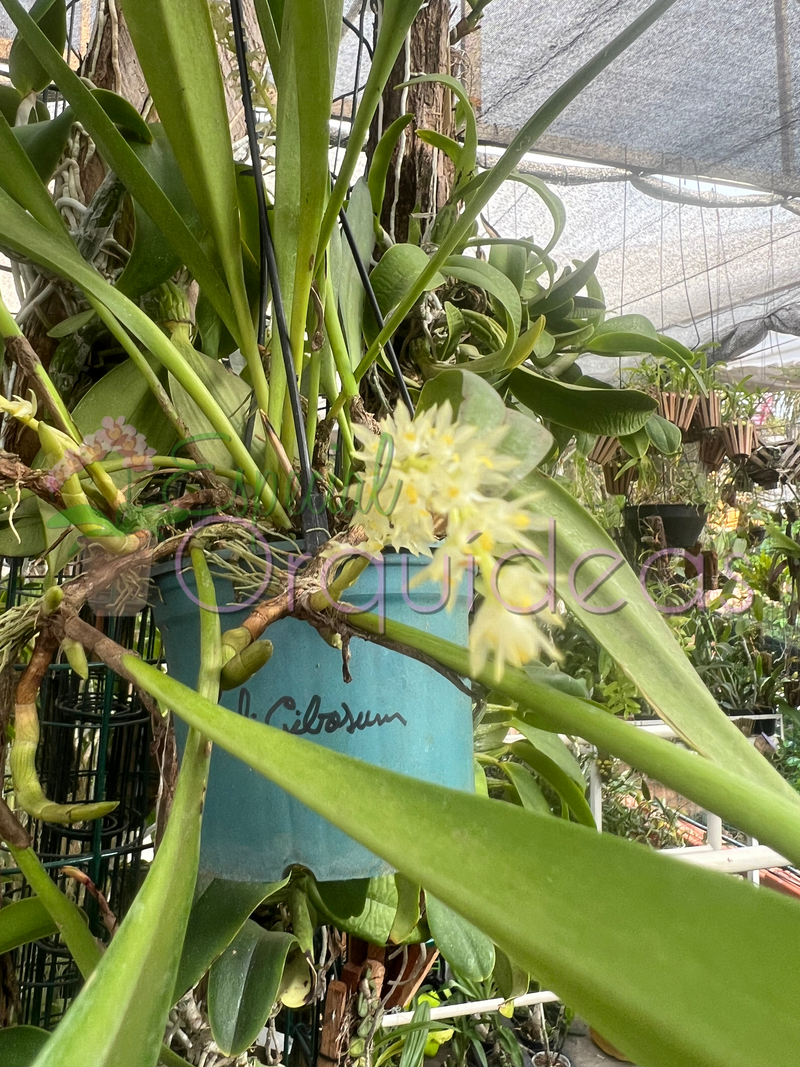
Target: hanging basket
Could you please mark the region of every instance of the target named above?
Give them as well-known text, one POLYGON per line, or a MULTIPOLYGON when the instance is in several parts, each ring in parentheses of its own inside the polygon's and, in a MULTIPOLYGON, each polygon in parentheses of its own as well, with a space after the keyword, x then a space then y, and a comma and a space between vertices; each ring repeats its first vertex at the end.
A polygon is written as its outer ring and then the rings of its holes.
POLYGON ((658 414, 668 421, 673 423, 684 433, 688 430, 697 406, 698 398, 686 392, 677 393, 673 392, 663 392, 658 394, 658 414))
POLYGON ((721 469, 726 457, 726 449, 721 430, 710 430, 701 438, 698 452, 699 458, 706 470, 713 473, 721 469))
POLYGON ((722 427, 722 437, 726 455, 735 462, 741 462, 747 459, 753 451, 755 446, 755 430, 753 424, 748 420, 734 420, 722 427))
MULTIPOLYGON (((425 664, 370 642, 354 638, 350 647, 350 684, 344 683, 342 652, 329 646, 314 628, 299 619, 287 618, 270 625, 267 636, 275 648, 271 660, 243 686, 222 693, 221 703, 232 711, 367 762, 427 781, 470 792, 474 789, 471 698, 425 664)), ((391 872, 388 865, 290 795, 217 746, 213 749, 202 829, 200 869, 203 874, 235 881, 262 882, 278 881, 292 864, 309 868, 320 881, 373 877, 391 872)), ((442 588, 431 583, 411 589, 412 578, 429 560, 401 553, 387 553, 369 566, 347 597, 349 603, 380 613, 376 595, 383 596, 385 616, 463 645, 467 644, 469 599, 465 582, 451 611, 442 606, 442 588)), ((186 592, 172 563, 157 573, 153 612, 162 635, 169 672, 185 685, 195 688, 200 663, 199 614, 191 569, 181 575, 186 592)), ((214 577, 223 630, 242 625, 250 609, 236 610, 233 590, 227 578, 214 577)), ((174 718, 179 745, 185 742, 186 728, 174 718)), ((380 819, 381 796, 374 796, 376 820, 380 819)))
POLYGON ((720 398, 718 392, 712 389, 707 396, 697 396, 697 402, 691 423, 690 430, 699 436, 704 431, 716 429, 721 426, 720 398))
POLYGON ((611 463, 620 447, 617 437, 598 436, 596 440, 594 447, 587 457, 590 461, 602 466, 611 463))

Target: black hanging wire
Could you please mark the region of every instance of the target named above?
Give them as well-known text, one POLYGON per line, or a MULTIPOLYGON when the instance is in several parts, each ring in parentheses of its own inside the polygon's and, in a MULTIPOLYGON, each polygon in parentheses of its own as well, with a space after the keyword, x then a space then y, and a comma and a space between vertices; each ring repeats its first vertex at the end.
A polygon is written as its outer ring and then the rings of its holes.
MULTIPOLYGON (((230 0, 231 13, 242 94, 242 99, 254 180, 256 189, 259 225, 259 253, 261 272, 261 288, 259 302, 258 343, 263 346, 266 318, 267 284, 272 288, 273 315, 284 362, 289 397, 299 456, 302 507, 301 518, 306 550, 312 553, 328 540, 330 536, 323 495, 315 483, 308 447, 297 380, 292 355, 290 337, 280 287, 277 264, 268 216, 250 81, 246 57, 247 50, 242 17, 241 0, 230 0)), ((252 440, 256 411, 252 409, 248 421, 246 442, 249 449, 252 440)))
MULTIPOLYGON (((371 309, 381 332, 384 327, 385 323, 365 265, 362 259, 345 211, 342 209, 339 214, 342 230, 351 252, 371 309)), ((414 406, 410 395, 396 354, 390 339, 384 344, 384 350, 396 380, 399 393, 402 400, 412 417, 414 416, 414 406)))

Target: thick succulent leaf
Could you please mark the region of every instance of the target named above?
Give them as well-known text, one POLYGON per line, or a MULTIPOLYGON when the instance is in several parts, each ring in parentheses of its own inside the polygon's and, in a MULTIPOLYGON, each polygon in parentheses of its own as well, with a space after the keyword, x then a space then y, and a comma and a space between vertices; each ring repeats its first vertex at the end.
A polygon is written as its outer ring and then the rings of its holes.
MULTIPOLYGON (((800 981, 795 963, 800 947, 797 902, 655 853, 631 842, 556 819, 527 813, 516 807, 448 790, 370 766, 221 709, 155 669, 126 656, 126 666, 185 720, 199 724, 219 743, 423 885, 439 899, 477 925, 546 988, 554 989, 611 1041, 645 1067, 749 1067, 755 1057, 792 1062, 800 981), (373 818, 376 790, 382 797, 381 820, 373 818), (620 923, 620 886, 625 886, 625 921, 620 923), (746 989, 738 979, 747 973, 746 989)), ((768 792, 754 789, 751 801, 760 811, 768 792)), ((650 750, 657 739, 634 737, 630 743, 650 750)), ((613 721, 614 732, 637 735, 629 725, 613 721)), ((670 754, 674 763, 705 760, 670 754)), ((593 717, 614 718, 587 705, 593 717)), ((726 777, 733 793, 740 788, 733 776, 726 777)), ((551 699, 572 700, 551 690, 551 699)))
POLYGON ((518 243, 510 244, 498 243, 490 246, 489 255, 489 263, 511 280, 520 294, 525 278, 529 254, 526 248, 518 243))
POLYGON ((549 754, 527 741, 515 741, 510 747, 510 752, 525 763, 551 786, 558 794, 562 803, 562 811, 568 809, 577 821, 592 828, 596 825, 589 805, 585 797, 585 787, 578 786, 574 781, 549 754))
POLYGON ((93 94, 116 126, 127 140, 149 145, 153 139, 152 125, 147 123, 132 104, 121 95, 105 89, 99 88, 93 90, 93 94))
POLYGON ((448 369, 426 382, 419 396, 418 410, 422 411, 449 403, 454 417, 486 431, 500 426, 506 419, 506 408, 496 390, 478 375, 455 369, 448 369))
POLYGON ((319 883, 316 887, 316 902, 340 929, 375 944, 385 944, 389 939, 398 909, 398 891, 394 875, 386 875, 365 880, 359 891, 363 888, 363 901, 359 910, 354 912, 355 897, 353 887, 340 888, 336 883, 319 883))
POLYGON ((276 1001, 288 953, 298 943, 295 935, 280 931, 269 931, 248 918, 231 943, 211 967, 208 984, 208 1006, 210 1025, 215 1042, 225 1055, 238 1056, 251 1046, 265 1024, 276 1001))
POLYGON ((553 231, 544 249, 546 253, 550 252, 559 240, 566 224, 566 211, 561 200, 546 184, 543 180, 533 175, 526 174, 515 170, 508 176, 508 180, 517 181, 527 186, 541 198, 550 214, 553 221, 553 231))
POLYGON ((643 427, 657 406, 656 401, 643 393, 632 389, 587 388, 546 377, 525 366, 513 371, 509 379, 510 392, 524 405, 544 419, 585 433, 612 436, 630 434, 643 427))
POLYGON ((14 135, 30 160, 41 182, 48 182, 53 174, 66 145, 74 120, 74 111, 68 107, 50 121, 33 123, 24 126, 14 127, 14 135))
POLYGON ((405 943, 412 939, 412 935, 416 932, 421 916, 421 890, 419 884, 407 878, 401 872, 394 875, 398 896, 397 910, 389 937, 390 941, 396 944, 405 943))
POLYGON ((578 787, 583 792, 587 787, 587 783, 579 762, 559 736, 544 730, 539 729, 519 720, 512 720, 510 725, 517 730, 534 746, 556 763, 561 769, 578 787))
POLYGON ((4 84, 0 84, 0 113, 6 120, 9 125, 14 126, 16 119, 17 111, 22 99, 21 93, 11 85, 4 84))
POLYGON ((496 949, 496 957, 493 978, 500 996, 509 999, 521 996, 528 992, 530 981, 530 977, 524 969, 520 968, 500 949, 496 949))
MULTIPOLYGON (((17 36, 13 41, 8 59, 9 75, 14 86, 24 98, 32 92, 39 93, 48 86, 50 80, 48 72, 40 63, 23 37, 17 36)), ((30 15, 50 42, 59 52, 63 52, 67 37, 66 14, 66 0, 37 0, 30 9, 30 15)))
POLYGON ((8 904, 0 909, 0 955, 32 941, 46 938, 57 932, 57 927, 49 913, 38 897, 33 896, 8 904))
POLYGON ((15 496, 11 493, 11 508, 5 508, 0 519, 0 554, 12 557, 36 557, 46 550, 47 543, 43 524, 35 496, 26 498, 17 505, 15 496))
POLYGON ((526 810, 541 814, 550 814, 550 807, 542 791, 530 770, 526 767, 508 760, 503 760, 500 765, 501 769, 513 786, 519 800, 520 805, 526 810))
POLYGON ((175 1002, 200 980, 212 964, 229 945, 258 905, 288 884, 288 878, 276 883, 244 883, 215 879, 205 880, 197 886, 189 918, 173 996, 175 1002))
POLYGON ((429 892, 425 892, 425 916, 436 946, 453 969, 457 976, 470 981, 482 981, 489 977, 495 965, 495 950, 491 940, 471 923, 435 897, 429 892))
MULTIPOLYGON (((576 269, 565 272, 541 298, 531 301, 529 305, 529 312, 533 315, 545 315, 549 316, 554 312, 559 312, 560 318, 560 310, 587 285, 589 278, 594 275, 599 259, 599 252, 595 252, 586 262, 575 260, 576 269)), ((552 329, 553 322, 549 322, 552 329)), ((553 329, 556 334, 559 330, 553 329)))
POLYGON ((51 1035, 48 1031, 35 1026, 19 1025, 0 1029, 0 1061, 4 1067, 31 1067, 38 1054, 42 1051, 51 1035))

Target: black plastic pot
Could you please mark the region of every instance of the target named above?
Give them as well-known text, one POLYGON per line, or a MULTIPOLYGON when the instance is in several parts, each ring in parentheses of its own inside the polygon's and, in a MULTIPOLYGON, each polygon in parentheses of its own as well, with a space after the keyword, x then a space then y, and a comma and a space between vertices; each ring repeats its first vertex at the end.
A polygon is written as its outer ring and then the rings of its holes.
POLYGON ((656 516, 662 520, 667 548, 692 548, 698 541, 706 522, 705 507, 696 505, 655 503, 640 505, 629 505, 623 508, 623 520, 627 533, 643 546, 647 543, 644 538, 649 536, 646 526, 646 520, 656 516))
POLYGON ((768 707, 753 707, 740 709, 726 709, 726 713, 730 718, 740 721, 742 730, 746 735, 751 737, 762 733, 769 736, 775 735, 777 728, 777 717, 766 719, 751 719, 746 716, 758 714, 768 714, 772 709, 768 707))

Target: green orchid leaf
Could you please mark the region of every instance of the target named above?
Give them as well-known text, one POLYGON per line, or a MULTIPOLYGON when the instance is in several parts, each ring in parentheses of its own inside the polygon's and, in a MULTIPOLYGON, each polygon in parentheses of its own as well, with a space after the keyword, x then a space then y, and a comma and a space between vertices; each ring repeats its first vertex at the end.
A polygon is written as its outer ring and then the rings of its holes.
POLYGON ((577 786, 572 777, 563 771, 560 765, 545 752, 526 741, 514 741, 510 747, 510 753, 525 763, 551 786, 559 794, 564 809, 569 809, 576 821, 590 827, 596 826, 589 804, 585 797, 585 787, 577 786))
POLYGON ((189 919, 173 995, 173 1003, 178 1000, 201 979, 215 961, 231 943, 255 909, 263 902, 288 884, 288 878, 275 883, 242 883, 213 878, 198 880, 189 919))
POLYGON ((499 270, 487 262, 465 256, 450 256, 442 266, 443 272, 461 281, 485 290, 501 307, 505 318, 506 340, 497 358, 504 364, 512 352, 517 341, 521 324, 521 305, 518 292, 514 284, 499 270))
POLYGON ((514 788, 521 806, 526 810, 547 815, 551 814, 550 807, 541 789, 529 769, 507 759, 500 762, 500 768, 514 788))
POLYGON ((63 320, 47 332, 48 337, 59 339, 70 336, 85 327, 94 319, 96 314, 93 308, 89 310, 75 314, 63 320))
MULTIPOLYGON (((104 160, 118 175, 130 193, 147 212, 169 240, 234 335, 238 333, 232 300, 218 273, 177 210, 155 180, 149 174, 93 93, 69 66, 30 17, 19 0, 3 0, 4 7, 31 50, 74 110, 74 114, 91 136, 104 160)), ((140 11, 144 12, 145 20, 156 17, 156 6, 144 0, 127 5, 126 20, 129 27, 139 20, 140 11)), ((160 40, 151 21, 145 31, 156 40, 160 40)), ((175 83, 171 82, 169 91, 173 93, 175 83)), ((235 213, 235 204, 232 200, 231 211, 235 213)), ((178 37, 188 37, 178 30, 178 37)), ((223 118, 224 126, 227 132, 227 119, 223 118)), ((182 99, 181 93, 174 93, 175 97, 182 99)))
POLYGON ((11 85, 4 84, 0 84, 0 114, 5 118, 7 123, 13 127, 16 121, 17 111, 22 100, 22 96, 20 92, 11 85))
POLYGON ((516 719, 512 719, 510 725, 519 732, 534 746, 560 767, 563 772, 575 783, 583 793, 587 787, 587 782, 579 763, 565 743, 556 735, 544 730, 537 729, 529 724, 516 719))
POLYGON ((458 100, 464 120, 463 142, 456 163, 453 192, 456 193, 472 176, 476 168, 478 142, 477 123, 467 90, 459 80, 447 74, 436 73, 417 76, 396 88, 400 89, 410 86, 434 82, 445 85, 458 100))
MULTIPOLYGON (((365 292, 352 254, 346 241, 342 237, 338 243, 341 259, 339 272, 330 271, 339 306, 342 326, 352 367, 356 366, 360 357, 362 342, 362 321, 364 312, 365 292)), ((373 217, 369 191, 363 179, 359 179, 352 191, 346 211, 347 217, 362 263, 369 264, 374 242, 373 217)))
POLYGON ((31 1067, 37 1056, 45 1047, 51 1036, 49 1032, 38 1027, 25 1025, 18 1025, 0 1029, 0 1061, 4 1067, 31 1067))
POLYGON ((375 944, 384 944, 388 941, 398 911, 398 891, 394 875, 386 875, 366 880, 362 907, 359 911, 347 914, 356 902, 352 890, 339 890, 334 883, 321 883, 309 887, 311 899, 335 925, 346 932, 375 944))
POLYGON ((0 518, 0 554, 11 557, 39 556, 46 550, 47 546, 44 529, 36 498, 31 496, 23 499, 18 505, 11 492, 12 507, 5 510, 0 518))
POLYGON ((69 1008, 53 1037, 36 1059, 33 1067, 73 1067, 76 1062, 91 1063, 95 1067, 155 1067, 169 1011, 197 873, 202 801, 205 792, 210 746, 192 730, 187 741, 167 830, 143 886, 115 936, 93 972, 92 977, 69 1008))
POLYGON ((512 409, 506 409, 504 423, 509 428, 498 447, 498 451, 504 455, 511 456, 518 461, 517 465, 508 475, 515 479, 524 477, 528 472, 547 458, 554 449, 554 437, 536 418, 526 411, 516 411, 512 409))
MULTIPOLYGON (((23 97, 40 92, 48 86, 50 79, 48 72, 42 65, 22 35, 17 37, 13 41, 8 58, 9 75, 13 85, 23 97)), ((67 37, 66 12, 66 0, 37 0, 30 9, 30 17, 38 26, 49 42, 61 53, 65 48, 67 37)))
MULTIPOLYGON (((133 0, 126 7, 126 21, 149 89, 182 174, 198 212, 212 236, 224 272, 240 331, 245 335, 250 327, 250 316, 244 284, 235 177, 223 83, 209 9, 205 0, 133 0)), ((140 200, 140 206, 149 211, 149 205, 140 200)))
POLYGON ((361 914, 366 907, 369 884, 368 878, 327 882, 316 882, 315 887, 317 895, 327 913, 338 918, 348 918, 361 914))
POLYGON ((389 940, 395 944, 403 944, 415 939, 413 935, 418 934, 418 927, 421 916, 421 889, 419 884, 400 873, 396 873, 395 880, 398 897, 397 910, 389 936, 389 940))
POLYGON ((517 290, 521 293, 526 273, 528 261, 528 251, 523 245, 507 243, 509 244, 498 243, 490 246, 488 262, 511 280, 517 290))
MULTIPOLYGON (((0 955, 32 941, 46 938, 57 932, 57 927, 49 913, 38 897, 32 896, 17 901, 0 908, 0 955)), ((0 1030, 0 1037, 4 1031, 0 1030)))
POLYGON ((553 221, 553 232, 544 249, 545 253, 549 253, 559 240, 566 224, 566 212, 562 201, 544 182, 536 176, 514 171, 509 175, 507 180, 511 180, 524 184, 538 195, 545 205, 550 214, 553 221))
MULTIPOLYGON (((371 199, 372 213, 380 219, 388 172, 394 150, 403 132, 414 119, 413 114, 409 113, 400 116, 389 125, 382 135, 374 151, 367 179, 371 199)), ((417 131, 419 136, 424 131, 417 131)))
MULTIPOLYGON (((586 286, 589 278, 594 275, 599 259, 599 252, 595 252, 586 262, 575 259, 576 269, 565 272, 543 296, 530 302, 528 311, 533 315, 545 315, 550 316, 552 312, 559 311, 586 286)), ((548 318, 549 325, 555 332, 552 319, 548 318)))
MULTIPOLYGON (((134 237, 129 258, 115 286, 118 290, 133 299, 153 289, 171 277, 181 267, 181 258, 162 231, 138 201, 134 199, 134 237)), ((203 235, 203 225, 182 175, 166 132, 161 124, 150 124, 151 138, 149 143, 140 142, 130 145, 133 152, 181 215, 193 236, 200 240, 203 235)))
MULTIPOLYGON (((426 253, 418 246, 406 243, 399 243, 390 247, 370 273, 370 280, 381 311, 384 317, 396 306, 414 283, 417 276, 427 265, 429 261, 426 253)), ((369 337, 377 335, 378 327, 371 309, 368 305, 364 310, 364 332, 369 337)), ((444 284, 445 278, 437 273, 426 287, 426 291, 444 284)))
POLYGON ((425 914, 431 934, 437 947, 458 977, 472 981, 482 981, 489 977, 495 965, 495 949, 491 939, 447 905, 426 891, 425 896, 425 914))
POLYGON ((120 131, 128 140, 150 145, 153 139, 152 126, 146 122, 133 105, 123 97, 116 93, 102 88, 97 88, 92 91, 94 96, 120 131))
POLYGON ((646 423, 644 428, 653 446, 664 455, 674 455, 680 451, 682 440, 681 432, 679 428, 655 412, 646 423))
POLYGON ((519 967, 500 949, 496 949, 496 957, 493 978, 501 997, 509 999, 521 996, 528 992, 530 981, 530 976, 525 970, 519 967))
POLYGON ((450 137, 433 130, 425 129, 418 129, 414 132, 420 140, 444 153, 457 167, 460 163, 463 149, 462 143, 450 137))
MULTIPOLYGON (((73 110, 68 107, 50 121, 14 127, 13 134, 30 160, 40 180, 40 184, 50 180, 63 153, 75 119, 73 110)), ((6 172, 5 159, 2 171, 6 172)), ((8 172, 13 169, 9 165, 8 172)), ((37 220, 42 221, 38 214, 37 220)))
MULTIPOLYGON (((330 184, 328 154, 333 85, 342 11, 342 0, 295 0, 284 6, 280 38, 281 57, 276 79, 277 96, 274 237, 280 285, 288 322, 295 373, 301 373, 304 338, 312 282, 326 248, 318 242, 330 184)), ((282 426, 287 386, 284 360, 272 354, 268 416, 273 425, 282 426)), ((273 349, 278 346, 273 335, 273 349)))
POLYGON ((288 954, 297 943, 296 936, 287 932, 267 930, 248 918, 233 940, 211 967, 208 983, 208 1009, 212 1034, 217 1045, 225 1056, 239 1056, 251 1046, 266 1022, 276 1001, 288 954))
POLYGON ((449 403, 454 417, 486 432, 500 426, 506 420, 506 408, 496 390, 478 375, 454 369, 448 369, 428 380, 420 393, 417 409, 423 411, 449 403))
MULTIPOLYGON (((648 1067, 687 1067, 748 1067, 758 1054, 791 1063, 800 980, 793 962, 800 949, 796 902, 656 853, 631 842, 550 817, 537 816, 510 805, 448 790, 367 765, 222 709, 147 664, 126 655, 123 665, 151 692, 189 722, 203 725, 213 740, 302 800, 477 925, 546 988, 551 988, 619 1048, 648 1067), (373 819, 376 789, 382 797, 381 820, 373 819), (620 923, 620 885, 625 885, 625 923, 620 923), (730 976, 747 973, 750 979, 746 991, 730 976), (663 998, 664 981, 669 982, 670 998, 663 998), (736 1012, 737 1027, 730 1027, 731 1012, 736 1012), (764 1028, 761 1005, 771 1024, 764 1028)), ((739 778, 656 738, 647 736, 600 710, 549 688, 541 706, 582 705, 584 720, 600 723, 629 753, 659 750, 671 767, 685 766, 698 783, 718 782, 717 810, 724 790, 737 825, 761 821, 765 834, 797 854, 800 806, 757 786, 744 795, 739 778), (783 816, 785 833, 775 833, 783 816)), ((508 671, 516 692, 520 672, 508 671)), ((395 623, 393 634, 411 630, 395 623)), ((428 647, 446 645, 427 637, 428 647)), ((687 781, 676 787, 686 796, 687 781)))
POLYGON ((546 667, 540 663, 536 662, 525 665, 524 671, 531 679, 582 699, 588 699, 589 695, 586 683, 583 679, 573 677, 561 671, 546 667))
POLYGON ((645 425, 657 405, 655 400, 643 393, 632 389, 587 388, 546 377, 525 366, 513 371, 509 379, 510 392, 523 404, 542 418, 585 433, 600 435, 617 436, 634 433, 645 425))
MULTIPOLYGON (((51 230, 58 239, 69 240, 64 222, 53 202, 46 187, 28 153, 4 116, 0 115, 0 186, 35 218, 42 225, 51 230)), ((35 124, 61 127, 65 124, 57 120, 48 124, 35 124)), ((30 127, 19 127, 26 130, 30 127)))

